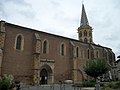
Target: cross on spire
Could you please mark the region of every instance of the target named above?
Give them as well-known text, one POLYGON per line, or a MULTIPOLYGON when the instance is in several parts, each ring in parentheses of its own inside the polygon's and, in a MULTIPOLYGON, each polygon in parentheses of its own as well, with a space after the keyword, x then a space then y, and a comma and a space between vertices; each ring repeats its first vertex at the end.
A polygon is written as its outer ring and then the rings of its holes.
POLYGON ((84 2, 84 0, 82 0, 82 5, 84 2))

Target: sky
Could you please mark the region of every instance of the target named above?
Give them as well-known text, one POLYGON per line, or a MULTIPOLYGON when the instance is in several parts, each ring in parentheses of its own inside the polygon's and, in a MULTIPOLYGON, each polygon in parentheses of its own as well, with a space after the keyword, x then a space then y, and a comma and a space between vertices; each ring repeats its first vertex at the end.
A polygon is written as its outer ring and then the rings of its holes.
MULTIPOLYGON (((80 25, 81 12, 82 6, 82 0, 0 0, 0 20, 4 20, 4 21, 22 26, 50 33, 66 37, 76 39, 78 39, 77 29, 80 25)), ((120 55, 120 9, 120 0, 85 0, 83 1, 85 8, 86 12, 90 27, 91 25, 93 29, 93 39, 95 44, 98 44, 106 47, 113 48, 111 49, 115 52, 116 56, 120 55)))

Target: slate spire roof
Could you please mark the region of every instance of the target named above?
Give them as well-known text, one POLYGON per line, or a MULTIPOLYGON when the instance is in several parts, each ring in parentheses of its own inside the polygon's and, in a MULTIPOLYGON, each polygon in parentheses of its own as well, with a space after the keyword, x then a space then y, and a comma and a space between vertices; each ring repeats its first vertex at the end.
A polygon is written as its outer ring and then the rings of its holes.
POLYGON ((80 26, 89 26, 89 24, 85 10, 84 5, 83 3, 82 6, 82 10, 81 19, 80 26))

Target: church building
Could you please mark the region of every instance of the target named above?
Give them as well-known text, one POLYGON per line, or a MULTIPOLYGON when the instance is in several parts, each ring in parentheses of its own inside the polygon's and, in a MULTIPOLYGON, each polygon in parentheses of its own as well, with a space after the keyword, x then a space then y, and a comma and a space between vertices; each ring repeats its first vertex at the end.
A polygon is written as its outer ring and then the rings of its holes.
MULTIPOLYGON (((85 81, 83 80, 88 80, 89 78, 85 73, 83 70, 83 66, 85 65, 87 60, 97 58, 103 58, 108 62, 109 66, 114 66, 115 56, 115 55, 111 48, 99 45, 94 43, 92 33, 93 29, 90 25, 85 11, 84 4, 82 6, 82 11, 81 16, 80 25, 78 28, 78 40, 57 35, 37 30, 17 25, 6 22, 1 20, 0 23, 0 76, 2 76, 5 74, 9 74, 13 75, 15 80, 19 80, 23 83, 28 84, 44 84, 59 83, 60 81, 71 80, 75 83, 85 81)), ((112 69, 111 72, 112 74, 112 69)))

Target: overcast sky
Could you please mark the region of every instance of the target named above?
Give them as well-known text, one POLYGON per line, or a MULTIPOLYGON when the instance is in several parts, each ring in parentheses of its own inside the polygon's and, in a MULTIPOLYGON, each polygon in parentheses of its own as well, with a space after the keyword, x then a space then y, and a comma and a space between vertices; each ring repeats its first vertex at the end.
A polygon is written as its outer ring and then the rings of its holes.
MULTIPOLYGON (((82 0, 0 0, 0 19, 3 20, 7 21, 7 22, 31 28, 50 33, 55 34, 62 36, 71 38, 76 39, 78 39, 77 33, 77 29, 80 25, 80 21, 82 5, 82 0)), ((94 42, 101 45, 112 48, 116 55, 116 56, 120 55, 120 4, 120 0, 84 0, 85 9, 86 11, 89 23, 93 28, 93 34, 94 42)))

